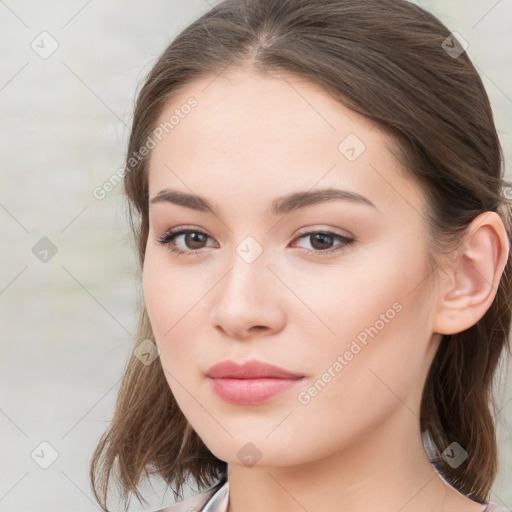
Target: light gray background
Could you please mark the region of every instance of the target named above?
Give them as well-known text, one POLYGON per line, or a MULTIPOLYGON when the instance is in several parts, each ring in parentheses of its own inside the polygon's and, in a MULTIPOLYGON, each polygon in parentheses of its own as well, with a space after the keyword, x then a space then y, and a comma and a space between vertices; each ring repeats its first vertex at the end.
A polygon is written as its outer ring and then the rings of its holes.
MULTIPOLYGON (((135 258, 129 239, 120 185, 103 200, 96 200, 91 193, 122 166, 134 98, 138 85, 160 53, 179 31, 212 6, 204 0, 99 1, 91 0, 33 2, 0 0, 0 130, 0 223, 2 246, 0 273, 1 384, 0 391, 0 511, 97 511, 89 486, 88 465, 92 451, 111 418, 123 368, 131 354, 136 324, 136 301, 140 290, 134 278, 135 258), (33 253, 33 246, 45 236, 58 248, 56 254, 43 263, 33 253), (48 442, 59 455, 47 470, 35 462, 51 463, 52 448, 40 443, 48 442), (50 50, 53 39, 59 46, 47 59, 39 55, 50 50)), ((512 154, 512 0, 436 0, 420 2, 470 42, 468 51, 483 78, 493 104, 497 124, 506 155, 509 177, 512 154)), ((502 465, 491 499, 512 506, 512 385, 501 377, 500 400, 505 415, 498 430, 502 465)), ((132 511, 148 510, 173 502, 172 494, 159 479, 145 489, 149 504, 145 508, 132 500, 132 511)))

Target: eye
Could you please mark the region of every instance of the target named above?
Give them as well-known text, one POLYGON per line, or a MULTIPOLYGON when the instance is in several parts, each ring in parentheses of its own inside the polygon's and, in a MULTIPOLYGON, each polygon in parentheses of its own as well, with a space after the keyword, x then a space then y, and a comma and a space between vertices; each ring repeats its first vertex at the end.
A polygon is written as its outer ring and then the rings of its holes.
POLYGON ((159 238, 157 240, 159 244, 166 246, 171 253, 190 255, 194 255, 194 253, 198 253, 198 250, 204 248, 204 242, 209 238, 210 238, 208 234, 198 229, 175 229, 165 233, 159 238), (185 237, 181 239, 185 244, 186 248, 184 250, 176 245, 176 241, 181 237, 185 237))
POLYGON ((328 231, 314 231, 305 233, 296 238, 296 240, 305 239, 309 239, 313 249, 306 249, 306 252, 311 253, 316 255, 330 253, 341 250, 346 246, 350 246, 355 243, 355 239, 332 232, 328 231), (340 243, 332 247, 332 244, 336 240, 340 243))
MULTIPOLYGON (((178 228, 166 232, 162 236, 157 239, 158 243, 167 247, 170 252, 190 256, 201 254, 200 250, 206 247, 205 244, 211 237, 206 233, 198 229, 188 229, 178 228), (185 244, 185 248, 180 247, 176 244, 179 239, 185 244)), ((294 240, 309 239, 312 249, 305 249, 307 253, 318 255, 322 255, 341 250, 346 246, 350 246, 355 243, 355 239, 332 232, 328 231, 312 231, 301 234, 294 240), (334 241, 340 242, 332 247, 334 241)))

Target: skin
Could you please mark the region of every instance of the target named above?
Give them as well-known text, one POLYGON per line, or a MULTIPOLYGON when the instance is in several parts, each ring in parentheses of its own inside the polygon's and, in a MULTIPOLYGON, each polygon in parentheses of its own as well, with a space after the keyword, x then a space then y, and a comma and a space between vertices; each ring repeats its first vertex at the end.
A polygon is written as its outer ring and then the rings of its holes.
POLYGON ((168 384, 187 419, 212 453, 229 464, 230 512, 361 511, 397 512, 422 511, 477 512, 485 508, 454 490, 435 472, 423 448, 419 425, 420 398, 426 376, 443 333, 458 332, 479 321, 492 302, 508 253, 507 237, 499 216, 488 212, 476 218, 464 242, 465 253, 447 260, 436 281, 427 253, 424 194, 391 152, 393 142, 369 120, 346 108, 315 84, 287 75, 263 76, 250 69, 239 69, 193 82, 174 97, 160 117, 163 122, 192 95, 199 104, 152 149, 149 172, 149 199, 166 187, 203 196, 219 209, 219 216, 164 202, 150 204, 150 225, 143 276, 144 298, 168 384), (306 376, 296 387, 258 405, 228 404, 213 392, 204 374, 211 365, 226 359, 241 361, 256 358, 306 376), (376 207, 347 201, 330 201, 278 216, 270 214, 271 201, 292 192, 330 187, 356 192, 368 198, 376 207), (298 400, 298 393, 306 391, 350 348, 352 341, 398 302, 402 307, 350 361, 305 405, 298 400), (179 236, 173 244, 194 255, 173 254, 156 240, 168 230, 180 226, 208 233, 199 242, 179 236), (355 134, 367 147, 355 161, 350 161, 337 147, 350 134, 355 134), (353 246, 329 237, 325 247, 300 234, 316 229, 355 238, 353 246), (249 264, 235 250, 248 235, 254 238, 264 252, 249 264), (237 454, 243 447, 256 457, 256 446, 260 459, 248 466, 237 454), (336 252, 322 256, 321 248, 338 246, 336 252))

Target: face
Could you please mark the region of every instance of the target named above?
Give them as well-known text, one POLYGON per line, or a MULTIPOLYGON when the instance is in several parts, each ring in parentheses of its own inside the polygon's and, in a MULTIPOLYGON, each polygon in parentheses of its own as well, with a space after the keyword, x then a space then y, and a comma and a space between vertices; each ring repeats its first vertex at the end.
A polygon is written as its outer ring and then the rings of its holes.
POLYGON ((144 298, 168 384, 186 418, 214 455, 232 464, 241 464, 245 449, 260 466, 290 466, 325 457, 342 449, 395 415, 405 405, 418 412, 422 387, 436 347, 432 327, 435 311, 428 284, 431 269, 427 255, 424 194, 389 150, 393 142, 367 119, 351 111, 314 84, 294 77, 264 77, 251 71, 241 70, 193 83, 174 97, 159 119, 162 127, 175 114, 173 128, 161 131, 151 155, 149 170, 150 223, 143 275, 144 298), (214 392, 207 370, 216 363, 230 359, 240 363, 254 359, 272 364, 303 376, 282 391, 258 403, 233 403, 214 392), (176 199, 151 201, 164 190, 203 197, 215 212, 195 208, 176 199), (327 189, 338 190, 337 196, 321 202, 318 194, 302 201, 282 199, 298 193, 315 193, 327 189), (184 107, 194 97, 194 108, 184 107))

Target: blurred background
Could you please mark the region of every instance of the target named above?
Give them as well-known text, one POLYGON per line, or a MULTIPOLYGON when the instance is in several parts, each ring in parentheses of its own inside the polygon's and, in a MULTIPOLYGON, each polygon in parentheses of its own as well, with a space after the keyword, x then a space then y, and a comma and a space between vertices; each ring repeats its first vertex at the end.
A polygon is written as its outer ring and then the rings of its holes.
MULTIPOLYGON (((90 455, 112 417, 122 373, 133 349, 140 289, 136 276, 136 261, 128 229, 121 184, 98 200, 92 193, 122 167, 135 95, 141 82, 159 54, 182 29, 215 4, 206 0, 151 0, 144 2, 113 0, 48 0, 44 2, 0 0, 0 228, 3 248, 0 269, 0 433, 0 511, 97 511, 88 480, 90 455)), ((469 43, 468 52, 479 71, 489 94, 511 177, 512 145, 512 0, 434 0, 417 2, 435 14, 469 43)), ((498 399, 503 414, 498 431, 501 467, 490 499, 512 507, 512 384, 505 371, 500 375, 498 399)), ((163 482, 156 479, 142 488, 149 503, 144 506, 132 499, 130 511, 152 510, 175 500, 163 482)), ((189 487, 185 496, 193 495, 197 489, 189 487)))

